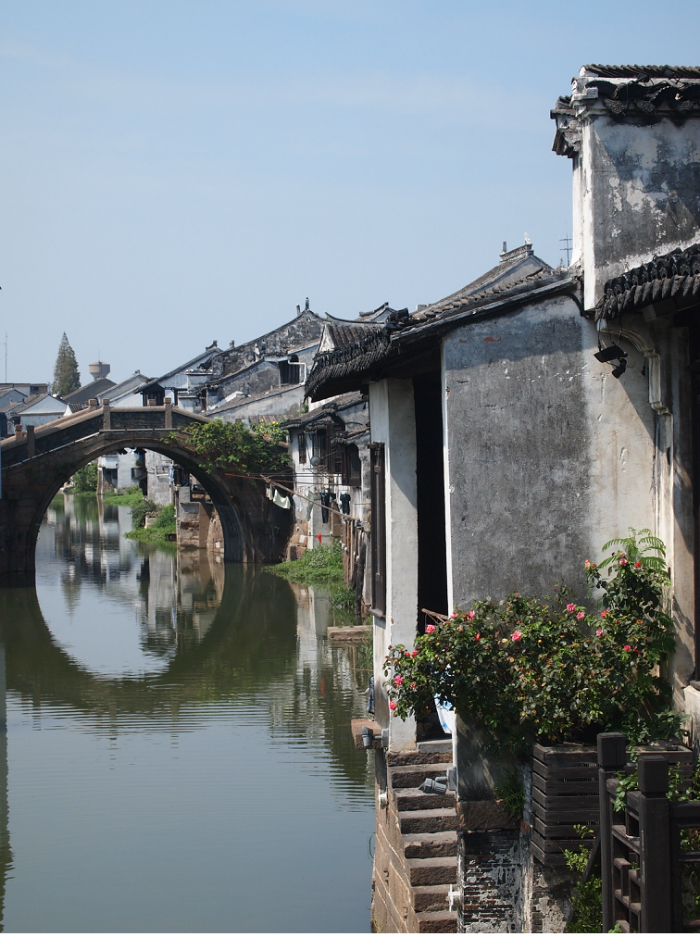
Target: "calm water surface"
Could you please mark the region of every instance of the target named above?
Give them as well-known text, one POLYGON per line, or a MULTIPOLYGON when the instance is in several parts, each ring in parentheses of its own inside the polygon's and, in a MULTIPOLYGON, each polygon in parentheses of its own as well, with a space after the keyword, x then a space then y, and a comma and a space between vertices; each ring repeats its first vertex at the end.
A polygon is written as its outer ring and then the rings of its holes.
POLYGON ((253 568, 210 566, 205 555, 190 557, 147 548, 122 537, 130 527, 129 510, 68 497, 49 512, 39 538, 36 590, 0 591, 8 729, 0 738, 0 881, 5 931, 369 931, 370 837, 374 828, 373 769, 367 754, 354 751, 348 721, 365 710, 366 664, 353 649, 330 648, 324 636, 330 612, 326 597, 253 568))

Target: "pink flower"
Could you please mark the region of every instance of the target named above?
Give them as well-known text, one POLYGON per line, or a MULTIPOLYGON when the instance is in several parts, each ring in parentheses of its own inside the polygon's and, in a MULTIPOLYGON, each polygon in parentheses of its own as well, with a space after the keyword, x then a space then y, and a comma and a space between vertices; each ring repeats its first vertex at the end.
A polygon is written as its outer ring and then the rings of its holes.
POLYGON ((605 609, 607 610, 603 610, 600 615, 601 619, 605 619, 609 612, 609 610, 605 609))
POLYGON ((627 652, 631 651, 631 646, 628 644, 624 646, 624 650, 627 652))
POLYGON ((580 612, 576 614, 576 618, 579 620, 581 620, 585 618, 585 614, 584 612, 580 612))
POLYGON ((622 566, 626 566, 628 562, 627 561, 626 557, 623 555, 619 560, 619 565, 622 566))
POLYGON ((450 615, 450 619, 452 619, 457 618, 459 614, 456 611, 451 614, 450 615))
POLYGON ((479 634, 478 632, 475 637, 475 638, 477 641, 480 640, 481 636, 480 632, 479 634))
POLYGON ((403 683, 403 678, 399 675, 398 675, 394 678, 394 682, 397 686, 401 686, 403 683))
POLYGON ((600 637, 600 636, 604 634, 604 630, 599 628, 599 629, 596 630, 596 635, 600 637))
POLYGON ((396 702, 392 700, 391 702, 390 700, 389 706, 391 710, 395 710, 397 706, 396 702))
POLYGON ((411 656, 414 657, 418 655, 419 654, 418 650, 414 650, 411 652, 411 656))
POLYGON ((412 689, 415 689, 416 685, 416 682, 411 682, 410 686, 411 686, 412 689))
POLYGON ((433 624, 428 624, 425 629, 426 634, 434 632, 436 628, 433 624))
POLYGON ((589 568, 591 564, 590 560, 588 559, 586 559, 584 563, 584 567, 587 568, 589 568))
POLYGON ((519 630, 515 630, 512 636, 512 641, 520 641, 522 638, 522 634, 519 630))
POLYGON ((573 612, 576 610, 576 606, 572 603, 568 603, 566 608, 568 612, 573 612))
POLYGON ((474 619, 476 615, 475 611, 472 610, 467 613, 466 616, 467 619, 472 620, 474 619))

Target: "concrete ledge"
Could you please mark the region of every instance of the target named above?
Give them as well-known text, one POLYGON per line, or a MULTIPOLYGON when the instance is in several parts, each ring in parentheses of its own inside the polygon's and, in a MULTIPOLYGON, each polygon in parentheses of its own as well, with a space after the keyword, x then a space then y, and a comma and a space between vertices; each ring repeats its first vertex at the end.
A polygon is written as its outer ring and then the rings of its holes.
POLYGON ((338 643, 343 642, 359 644, 368 641, 372 634, 372 626, 356 626, 352 627, 327 627, 327 635, 329 640, 338 643))

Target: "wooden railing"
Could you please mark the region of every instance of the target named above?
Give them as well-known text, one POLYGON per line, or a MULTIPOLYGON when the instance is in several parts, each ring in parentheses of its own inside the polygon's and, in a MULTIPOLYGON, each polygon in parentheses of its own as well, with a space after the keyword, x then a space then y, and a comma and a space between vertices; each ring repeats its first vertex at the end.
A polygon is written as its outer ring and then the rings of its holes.
POLYGON ((691 770, 687 751, 684 756, 672 751, 642 753, 638 760, 638 790, 627 791, 623 812, 614 810, 620 772, 630 771, 634 767, 628 764, 625 737, 617 732, 598 735, 598 754, 600 821, 599 835, 602 882, 603 931, 609 931, 617 925, 622 931, 657 932, 700 931, 700 801, 679 801, 669 799, 669 767, 679 768, 679 779, 675 788, 687 789, 691 770))

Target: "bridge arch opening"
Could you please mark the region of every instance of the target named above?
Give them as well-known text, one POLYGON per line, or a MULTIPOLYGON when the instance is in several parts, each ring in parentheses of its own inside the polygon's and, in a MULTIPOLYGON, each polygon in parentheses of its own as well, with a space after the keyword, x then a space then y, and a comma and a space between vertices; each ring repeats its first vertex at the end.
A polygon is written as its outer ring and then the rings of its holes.
POLYGON ((220 470, 204 471, 193 451, 187 448, 185 435, 179 443, 170 425, 163 427, 163 415, 176 428, 207 419, 165 406, 165 413, 155 407, 111 411, 111 425, 105 426, 103 411, 81 413, 45 426, 30 435, 2 442, 2 496, 0 500, 0 587, 33 584, 35 575, 35 548, 42 521, 51 502, 61 488, 77 470, 101 456, 126 448, 140 448, 165 455, 193 476, 208 495, 218 514, 222 530, 224 561, 238 563, 268 563, 283 560, 291 526, 291 512, 274 505, 265 497, 264 485, 261 481, 220 470))
MULTIPOLYGON (((224 560, 228 562, 245 562, 243 535, 238 509, 229 492, 222 484, 220 479, 201 468, 190 452, 171 443, 149 441, 138 443, 138 449, 163 454, 194 477, 208 495, 219 517, 221 525, 224 544, 224 560)), ((67 467, 66 473, 61 473, 48 487, 43 497, 37 505, 37 512, 32 523, 32 529, 35 533, 34 540, 34 547, 41 523, 52 501, 66 483, 81 469, 101 457, 124 449, 124 442, 117 441, 108 441, 76 460, 74 468, 67 467)))

